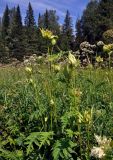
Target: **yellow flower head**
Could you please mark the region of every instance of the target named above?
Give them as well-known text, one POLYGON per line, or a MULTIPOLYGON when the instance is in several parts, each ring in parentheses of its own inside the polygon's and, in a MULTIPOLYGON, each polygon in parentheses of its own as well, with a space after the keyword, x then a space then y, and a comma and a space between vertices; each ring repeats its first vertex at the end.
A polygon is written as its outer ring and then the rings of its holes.
POLYGON ((61 66, 56 64, 57 65, 52 65, 53 69, 57 72, 59 72, 61 70, 61 66))
POLYGON ((40 28, 41 33, 44 38, 48 38, 49 39, 54 40, 54 42, 51 43, 55 43, 55 38, 57 39, 59 37, 55 35, 54 36, 52 32, 46 29, 47 30, 41 29, 40 28))
POLYGON ((73 66, 77 67, 78 64, 76 59, 74 55, 69 52, 68 59, 69 64, 71 64, 73 66))
POLYGON ((50 105, 53 106, 54 104, 54 102, 52 98, 50 101, 50 105))
POLYGON ((28 67, 25 67, 25 71, 28 73, 32 73, 32 68, 28 67))
POLYGON ((49 117, 45 117, 45 122, 47 122, 48 118, 49 117))
POLYGON ((97 58, 96 56, 96 61, 99 62, 103 62, 103 57, 102 59, 99 55, 97 58))
POLYGON ((113 51, 113 44, 107 44, 109 45, 104 45, 103 47, 103 51, 108 53, 112 51, 113 51))

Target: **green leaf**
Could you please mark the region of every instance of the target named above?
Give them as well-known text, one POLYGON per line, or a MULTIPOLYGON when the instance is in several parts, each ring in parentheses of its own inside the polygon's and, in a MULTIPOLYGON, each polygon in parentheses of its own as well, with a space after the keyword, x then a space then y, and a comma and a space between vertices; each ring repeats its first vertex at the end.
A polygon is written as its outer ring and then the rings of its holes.
POLYGON ((54 133, 52 132, 34 132, 30 134, 26 139, 26 140, 25 144, 29 145, 27 147, 27 155, 29 155, 34 149, 33 144, 36 144, 39 148, 39 149, 44 145, 50 145, 50 140, 54 138, 53 137, 54 133))

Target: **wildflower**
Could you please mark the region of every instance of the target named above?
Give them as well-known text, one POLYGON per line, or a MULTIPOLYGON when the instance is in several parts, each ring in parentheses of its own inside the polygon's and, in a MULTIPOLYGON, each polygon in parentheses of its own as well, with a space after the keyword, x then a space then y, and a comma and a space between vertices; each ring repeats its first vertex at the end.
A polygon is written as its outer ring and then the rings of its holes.
POLYGON ((36 58, 35 54, 29 57, 29 61, 33 63, 36 62, 36 58))
POLYGON ((33 79, 30 78, 29 81, 29 83, 33 84, 34 83, 33 79))
POLYGON ((102 47, 100 46, 104 46, 104 45, 103 41, 99 41, 98 43, 97 41, 97 46, 102 47))
POLYGON ((96 60, 98 63, 103 62, 103 57, 102 59, 99 55, 97 58, 96 56, 96 60))
POLYGON ((110 145, 111 143, 111 139, 107 139, 107 137, 105 136, 102 137, 95 134, 94 136, 99 146, 100 147, 93 147, 91 151, 91 156, 95 157, 96 158, 100 158, 100 159, 104 157, 106 154, 105 153, 110 150, 111 150, 111 146, 110 145))
POLYGON ((53 69, 57 72, 59 72, 61 68, 61 66, 59 65, 52 65, 53 69))
POLYGON ((101 159, 101 158, 105 157, 105 155, 104 150, 100 147, 93 147, 91 151, 91 156, 97 158, 101 159))
POLYGON ((50 101, 50 105, 53 106, 54 104, 54 102, 52 98, 50 101))
POLYGON ((54 37, 51 41, 52 45, 54 46, 56 43, 56 39, 54 37))
POLYGON ((72 52, 69 52, 68 59, 69 64, 71 64, 73 66, 77 67, 78 63, 77 65, 77 61, 74 55, 72 54, 70 53, 72 52))
POLYGON ((79 97, 83 94, 82 93, 79 88, 76 88, 74 92, 75 96, 79 97))
POLYGON ((45 118, 45 122, 47 122, 48 118, 46 116, 45 118))
POLYGON ((113 49, 113 44, 107 44, 109 45, 104 45, 103 47, 103 51, 108 53, 112 51, 113 49))
POLYGON ((28 58, 27 60, 26 58, 24 61, 24 64, 28 64, 29 62, 28 58))
POLYGON ((91 115, 90 111, 85 110, 84 115, 84 121, 87 123, 91 124, 92 120, 92 113, 91 115))
POLYGON ((102 137, 97 135, 94 135, 97 142, 99 146, 102 146, 104 148, 106 145, 109 146, 111 142, 111 139, 107 139, 107 137, 105 136, 102 137))
POLYGON ((32 68, 30 67, 25 67, 25 71, 28 73, 32 73, 32 68))
POLYGON ((52 32, 46 29, 47 30, 41 29, 40 29, 42 36, 45 38, 51 39, 51 40, 55 38, 57 38, 59 37, 55 35, 54 36, 52 32))
POLYGON ((38 56, 37 59, 40 60, 42 59, 42 56, 38 56))

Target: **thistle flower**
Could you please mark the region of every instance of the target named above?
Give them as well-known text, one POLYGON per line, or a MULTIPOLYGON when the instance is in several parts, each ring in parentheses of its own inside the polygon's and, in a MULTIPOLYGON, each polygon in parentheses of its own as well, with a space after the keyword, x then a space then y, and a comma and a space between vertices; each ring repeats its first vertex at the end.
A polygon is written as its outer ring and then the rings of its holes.
POLYGON ((54 44, 55 43, 55 39, 57 39, 59 37, 55 35, 54 36, 52 32, 46 29, 47 30, 41 29, 40 30, 43 37, 54 41, 52 43, 54 44))
POLYGON ((78 65, 77 61, 74 55, 72 54, 70 53, 72 52, 69 52, 68 59, 68 63, 73 66, 77 67, 78 65))

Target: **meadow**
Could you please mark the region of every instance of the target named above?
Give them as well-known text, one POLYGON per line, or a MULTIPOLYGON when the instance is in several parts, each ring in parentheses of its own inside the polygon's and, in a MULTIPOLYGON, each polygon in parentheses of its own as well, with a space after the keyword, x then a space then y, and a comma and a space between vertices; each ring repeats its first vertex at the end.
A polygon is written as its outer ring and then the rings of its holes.
POLYGON ((63 60, 59 62, 59 59, 62 59, 60 54, 56 56, 49 55, 49 58, 42 57, 37 57, 34 64, 33 55, 31 61, 27 61, 22 66, 16 67, 1 67, 0 70, 0 160, 69 160, 89 160, 93 159, 112 160, 113 158, 113 85, 113 73, 112 69, 107 69, 88 67, 84 68, 80 67, 78 62, 70 52, 63 60))

